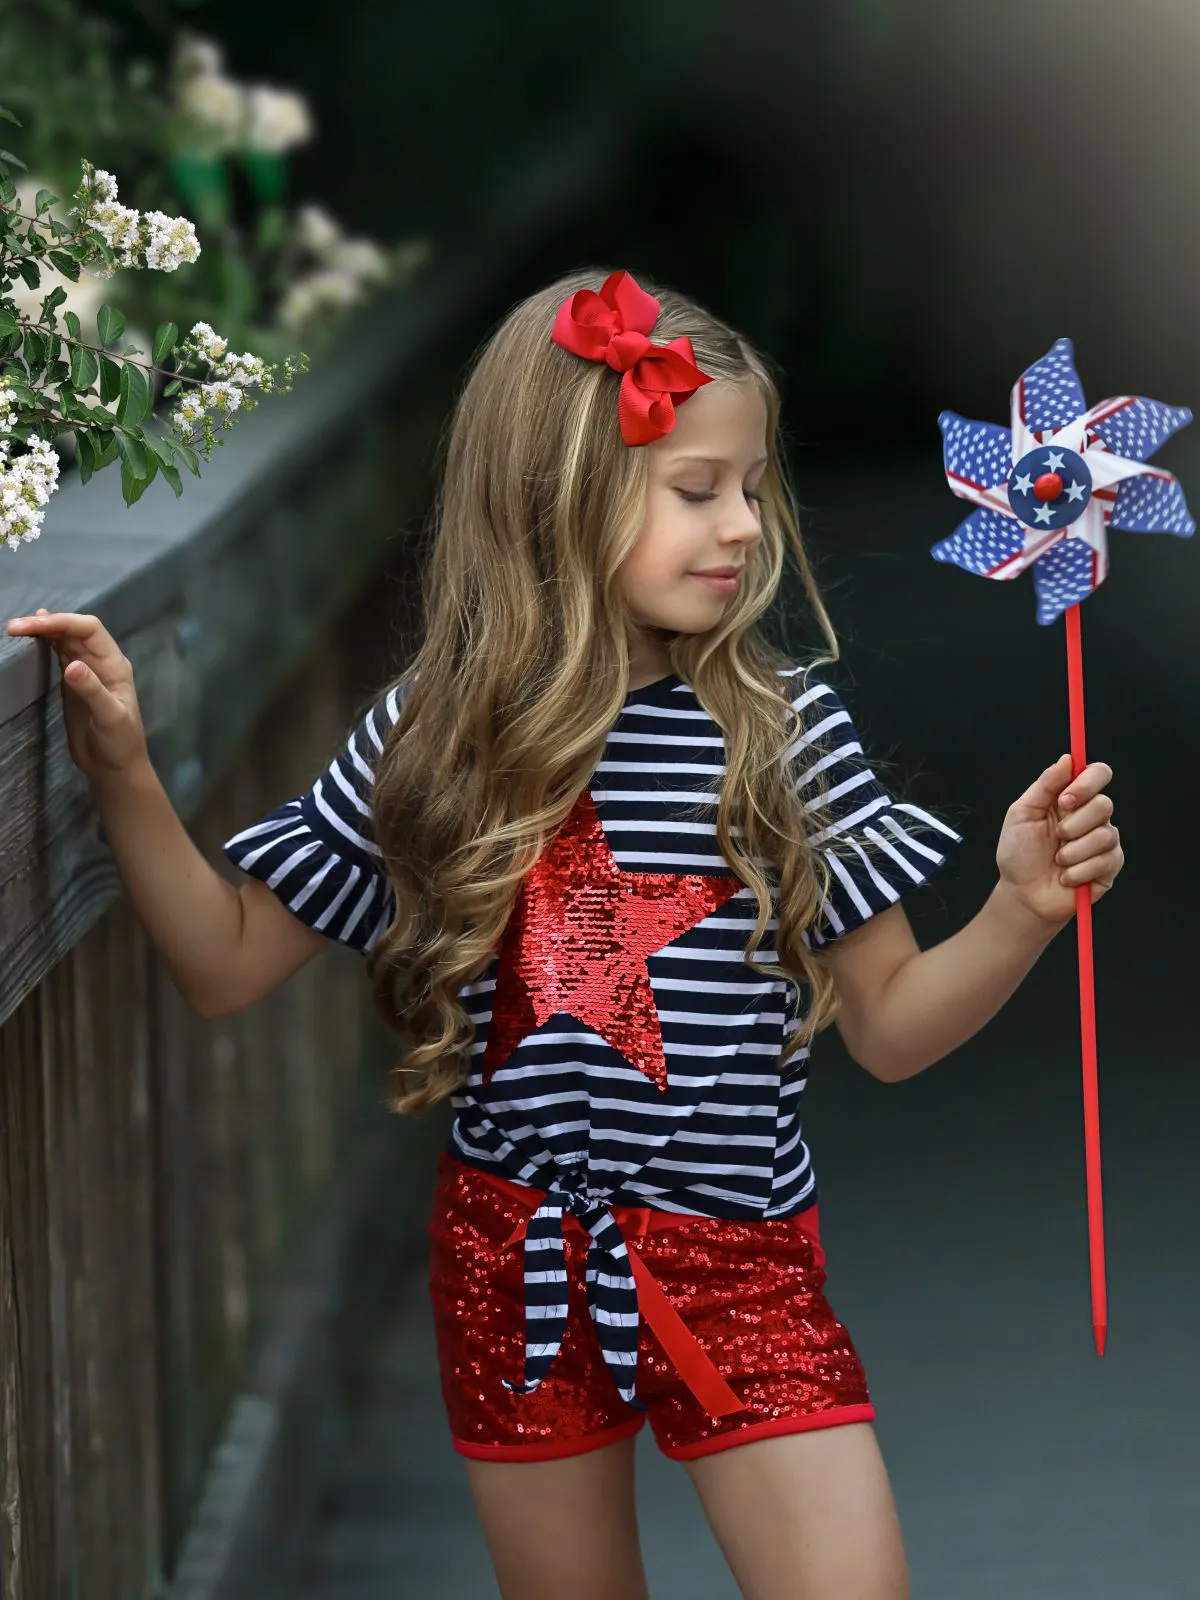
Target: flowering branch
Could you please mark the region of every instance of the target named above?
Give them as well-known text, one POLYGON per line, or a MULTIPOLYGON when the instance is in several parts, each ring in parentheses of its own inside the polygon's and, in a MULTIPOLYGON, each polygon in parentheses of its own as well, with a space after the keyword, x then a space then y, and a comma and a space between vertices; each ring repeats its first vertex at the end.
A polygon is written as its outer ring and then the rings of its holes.
MULTIPOLYGON (((98 346, 84 340, 78 315, 67 309, 62 332, 57 317, 69 294, 61 285, 44 296, 38 317, 20 316, 9 291, 18 276, 29 289, 38 289, 46 263, 74 283, 83 271, 104 279, 121 270, 171 271, 198 258, 201 249, 190 220, 155 211, 142 213, 119 204, 116 180, 86 163, 71 215, 79 220, 73 228, 48 215, 59 197, 39 190, 31 218, 15 206, 14 157, 3 151, 0 155, 0 537, 12 548, 39 535, 47 503, 59 480, 59 460, 52 443, 66 431, 74 436, 82 480, 119 459, 125 503, 132 505, 160 473, 178 496, 182 491, 180 465, 197 475, 237 413, 254 409, 260 393, 290 392, 296 375, 308 369, 305 355, 269 363, 254 355, 230 353, 227 342, 205 322, 197 322, 183 340, 171 321, 157 327, 150 361, 133 345, 114 351, 125 332, 125 317, 113 306, 101 306, 97 319, 98 346), (180 396, 165 434, 145 429, 153 409, 155 380, 164 380, 163 397, 180 396)), ((16 121, 2 106, 0 116, 16 121)))

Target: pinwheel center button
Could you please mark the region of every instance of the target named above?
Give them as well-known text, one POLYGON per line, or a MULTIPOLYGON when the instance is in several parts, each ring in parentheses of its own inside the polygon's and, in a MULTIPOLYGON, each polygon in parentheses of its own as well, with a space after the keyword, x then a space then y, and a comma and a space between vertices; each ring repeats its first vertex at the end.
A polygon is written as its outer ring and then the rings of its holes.
POLYGON ((1092 477, 1083 455, 1062 445, 1047 443, 1035 447, 1015 464, 1007 486, 1008 500, 1014 514, 1024 527, 1038 531, 1058 532, 1066 529, 1081 516, 1091 499, 1092 477))
POLYGON ((1063 490, 1063 481, 1058 472, 1047 472, 1040 475, 1036 480, 1034 486, 1034 494, 1039 501, 1046 502, 1052 502, 1057 500, 1061 497, 1063 490))

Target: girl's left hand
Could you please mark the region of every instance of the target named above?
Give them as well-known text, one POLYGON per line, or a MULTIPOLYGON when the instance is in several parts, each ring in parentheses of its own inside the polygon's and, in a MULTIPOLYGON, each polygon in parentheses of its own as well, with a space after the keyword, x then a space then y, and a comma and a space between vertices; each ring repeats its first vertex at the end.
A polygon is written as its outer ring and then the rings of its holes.
POLYGON ((1114 774, 1104 763, 1090 763, 1073 782, 1071 756, 1064 755, 1035 781, 1007 811, 997 850, 997 864, 1002 881, 1017 900, 1045 922, 1056 925, 1069 921, 1075 910, 1075 888, 1090 883, 1093 904, 1112 887, 1125 862, 1118 831, 1112 823, 1113 803, 1105 791, 1114 774))

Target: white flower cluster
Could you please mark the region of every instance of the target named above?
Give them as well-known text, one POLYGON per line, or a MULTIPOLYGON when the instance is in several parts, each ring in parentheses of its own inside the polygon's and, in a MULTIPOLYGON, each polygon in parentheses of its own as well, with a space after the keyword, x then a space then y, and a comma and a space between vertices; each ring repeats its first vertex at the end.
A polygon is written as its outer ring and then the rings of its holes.
POLYGON ((192 329, 189 338, 195 344, 199 354, 212 365, 225 358, 228 347, 228 341, 215 333, 211 326, 205 322, 197 322, 192 329))
POLYGON ((143 214, 117 203, 117 182, 110 172, 94 170, 86 174, 79 194, 81 219, 84 224, 102 235, 116 256, 115 265, 104 264, 95 275, 108 278, 120 267, 173 271, 183 264, 193 262, 201 255, 193 224, 187 219, 153 211, 143 214))
POLYGON ((243 85, 226 75, 221 49, 209 40, 192 36, 184 40, 175 58, 178 108, 190 127, 190 135, 202 153, 215 157, 239 148, 268 153, 281 153, 311 139, 315 127, 307 102, 298 93, 265 85, 243 85))
POLYGON ((262 386, 265 374, 265 360, 250 354, 228 355, 220 364, 221 376, 233 385, 244 388, 262 386))
POLYGON ((216 72, 202 72, 186 78, 181 84, 178 95, 179 108, 193 128, 203 153, 217 156, 237 146, 241 139, 245 116, 244 94, 239 86, 216 72))
POLYGON ((294 330, 302 328, 322 312, 344 310, 357 303, 362 297, 362 285, 347 273, 331 269, 320 269, 300 277, 291 284, 280 302, 278 316, 281 326, 294 330))
POLYGON ((296 213, 295 244, 316 263, 312 270, 293 281, 280 304, 279 319, 283 326, 298 330, 321 312, 341 310, 360 302, 370 287, 384 284, 414 268, 425 255, 425 246, 409 246, 405 251, 389 253, 373 240, 345 235, 336 219, 317 204, 305 204, 296 213))
MULTIPOLYGON (((46 504, 57 486, 59 471, 59 459, 50 442, 36 438, 29 441, 26 452, 12 460, 11 440, 0 438, 0 538, 11 548, 16 549, 21 542, 36 539, 40 533, 46 504)), ((7 387, 5 380, 0 379, 0 434, 8 433, 15 424, 17 402, 7 387)))
POLYGON ((201 252, 193 224, 187 218, 170 216, 158 211, 151 211, 144 214, 144 222, 150 232, 145 249, 145 264, 148 269, 170 272, 182 264, 194 262, 201 252))
POLYGON ((272 153, 280 153, 307 142, 315 131, 306 101, 297 93, 264 85, 254 85, 247 90, 248 111, 245 141, 249 149, 272 153))
POLYGON ((190 440, 204 425, 206 413, 214 411, 227 418, 240 409, 254 405, 245 392, 251 389, 271 387, 265 360, 249 353, 235 354, 228 352, 228 342, 216 334, 208 323, 198 322, 192 329, 181 349, 181 354, 192 353, 211 367, 212 379, 191 389, 178 402, 172 420, 182 440, 190 440))

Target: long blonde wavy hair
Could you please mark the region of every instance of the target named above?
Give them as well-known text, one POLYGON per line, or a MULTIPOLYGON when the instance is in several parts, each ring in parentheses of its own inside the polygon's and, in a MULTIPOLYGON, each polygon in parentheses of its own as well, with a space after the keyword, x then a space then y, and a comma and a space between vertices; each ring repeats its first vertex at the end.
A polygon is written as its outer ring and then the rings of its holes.
MULTIPOLYGON (((578 359, 551 342, 556 309, 574 290, 599 287, 607 273, 585 270, 563 278, 515 307, 484 348, 460 396, 450 431, 432 555, 424 576, 424 634, 418 653, 396 682, 404 706, 379 759, 371 804, 375 836, 396 891, 398 914, 371 954, 369 968, 377 1008, 406 1043, 394 1105, 407 1112, 444 1100, 462 1083, 473 1029, 459 995, 492 961, 525 875, 587 785, 629 690, 629 640, 633 623, 616 578, 642 527, 648 476, 647 451, 624 445, 618 426, 618 375, 604 364, 578 359)), ((802 731, 780 668, 790 665, 758 632, 791 553, 832 660, 838 648, 800 533, 778 446, 779 395, 762 359, 743 338, 683 295, 640 281, 662 304, 653 342, 689 336, 700 368, 716 380, 756 386, 768 408, 769 463, 760 484, 762 537, 741 588, 711 632, 672 637, 669 663, 724 732, 727 756, 716 825, 721 855, 757 898, 757 920, 745 956, 756 969, 807 990, 806 1016, 781 1056, 779 1065, 832 1019, 837 1005, 828 970, 804 938, 828 885, 826 864, 807 841, 814 824, 797 796, 787 752, 802 731), (778 915, 775 965, 753 960, 774 910, 778 915)))

